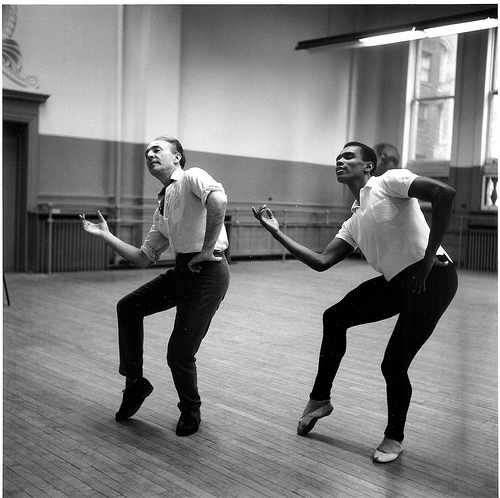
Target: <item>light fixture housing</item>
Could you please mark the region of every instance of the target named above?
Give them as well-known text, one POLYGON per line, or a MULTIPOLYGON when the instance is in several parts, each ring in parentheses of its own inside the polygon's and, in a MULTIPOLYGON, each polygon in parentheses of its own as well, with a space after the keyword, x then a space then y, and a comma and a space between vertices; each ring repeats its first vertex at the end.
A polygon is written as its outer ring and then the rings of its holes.
POLYGON ((423 31, 428 38, 450 35, 487 29, 498 27, 498 19, 487 17, 487 18, 478 20, 435 27, 424 29, 423 31))
POLYGON ((425 38, 426 36, 425 32, 414 28, 410 30, 393 33, 385 34, 362 38, 359 39, 360 44, 363 46, 376 46, 402 42, 425 38))
POLYGON ((295 50, 301 50, 332 46, 336 46, 340 48, 351 48, 371 46, 393 43, 428 37, 440 36, 482 29, 487 29, 498 26, 498 8, 493 8, 479 10, 468 13, 388 27, 347 34, 337 35, 297 42, 295 50))

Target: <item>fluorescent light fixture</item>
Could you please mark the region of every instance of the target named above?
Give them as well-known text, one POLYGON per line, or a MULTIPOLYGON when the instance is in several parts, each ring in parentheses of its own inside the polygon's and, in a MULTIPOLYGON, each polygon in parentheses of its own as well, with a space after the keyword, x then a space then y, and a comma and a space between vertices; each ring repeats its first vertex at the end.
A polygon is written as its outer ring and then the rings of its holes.
POLYGON ((432 37, 445 36, 453 34, 476 31, 486 29, 494 28, 498 26, 498 19, 488 18, 480 20, 449 25, 437 27, 429 28, 423 30, 426 36, 430 38, 432 37))
POLYGON ((295 50, 306 50, 324 47, 350 48, 383 45, 430 37, 442 36, 472 31, 494 28, 498 26, 498 10, 496 6, 491 8, 483 9, 467 13, 423 21, 414 22, 392 27, 373 29, 361 32, 343 34, 308 40, 301 41, 297 43, 295 50))
POLYGON ((408 31, 404 31, 386 34, 363 38, 360 38, 359 41, 363 46, 376 46, 389 44, 403 42, 413 40, 421 39, 426 37, 426 33, 420 30, 414 28, 408 31))
POLYGON ((359 39, 360 44, 365 47, 372 46, 377 46, 426 38, 444 36, 493 28, 497 27, 498 23, 497 19, 490 18, 473 21, 453 24, 428 28, 422 30, 418 30, 414 28, 408 31, 403 31, 374 36, 359 39))

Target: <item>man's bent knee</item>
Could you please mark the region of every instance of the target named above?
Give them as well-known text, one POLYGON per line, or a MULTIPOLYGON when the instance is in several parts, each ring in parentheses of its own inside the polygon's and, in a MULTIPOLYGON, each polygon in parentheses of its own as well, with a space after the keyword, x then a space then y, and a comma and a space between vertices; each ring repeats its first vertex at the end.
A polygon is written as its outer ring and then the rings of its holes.
POLYGON ((407 368, 402 362, 395 358, 389 358, 385 357, 381 364, 381 370, 383 375, 386 380, 388 379, 393 380, 399 377, 406 377, 407 373, 407 368))
POLYGON ((348 329, 343 318, 343 316, 339 309, 335 305, 325 311, 323 314, 323 332, 332 332, 337 330, 344 331, 348 329))
POLYGON ((129 294, 120 299, 116 305, 116 309, 119 316, 129 315, 134 314, 133 312, 137 307, 134 302, 133 295, 129 294))

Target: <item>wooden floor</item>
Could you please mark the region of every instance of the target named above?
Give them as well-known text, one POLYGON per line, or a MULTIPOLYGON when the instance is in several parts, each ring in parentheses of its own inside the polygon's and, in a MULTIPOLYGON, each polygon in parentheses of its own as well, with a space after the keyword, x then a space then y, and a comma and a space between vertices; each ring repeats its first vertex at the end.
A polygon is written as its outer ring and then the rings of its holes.
POLYGON ((283 497, 422 497, 496 497, 498 493, 497 360, 497 275, 461 270, 459 293, 410 370, 414 388, 403 453, 396 462, 384 465, 372 463, 372 452, 382 438, 386 420, 385 388, 379 365, 394 319, 350 330, 348 350, 335 384, 332 401, 335 409, 330 417, 320 420, 308 437, 297 436, 296 427, 314 379, 321 336, 321 313, 358 283, 375 273, 362 261, 352 259, 325 273, 318 274, 295 261, 238 261, 231 265, 232 279, 229 292, 198 355, 199 384, 203 400, 201 429, 192 437, 180 438, 174 434, 178 415, 176 395, 164 356, 174 316, 171 311, 146 319, 145 374, 156 388, 138 413, 126 423, 116 423, 113 417, 120 403, 124 380, 119 376, 115 308, 117 299, 165 269, 131 270, 62 274, 6 274, 11 307, 4 306, 4 426, 3 491, 5 497, 194 497, 198 498, 283 497))

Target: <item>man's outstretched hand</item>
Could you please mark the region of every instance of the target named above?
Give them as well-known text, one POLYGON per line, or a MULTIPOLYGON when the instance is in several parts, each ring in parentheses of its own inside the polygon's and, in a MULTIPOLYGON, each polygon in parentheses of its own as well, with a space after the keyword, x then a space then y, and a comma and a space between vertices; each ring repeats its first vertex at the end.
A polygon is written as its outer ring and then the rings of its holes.
POLYGON ((93 235, 99 236, 106 232, 110 232, 106 221, 102 215, 100 211, 97 212, 99 221, 98 223, 93 223, 89 221, 85 218, 85 214, 78 215, 81 219, 84 230, 93 235))
POLYGON ((253 205, 252 210, 254 215, 259 221, 263 227, 267 229, 272 235, 279 231, 279 223, 274 216, 271 210, 270 210, 265 203, 264 205, 260 206, 257 211, 253 205))

